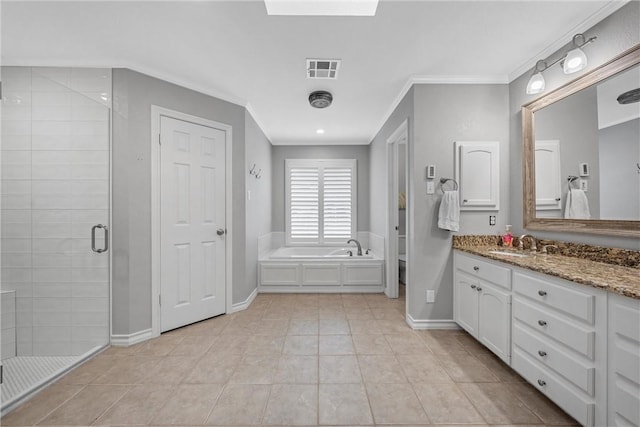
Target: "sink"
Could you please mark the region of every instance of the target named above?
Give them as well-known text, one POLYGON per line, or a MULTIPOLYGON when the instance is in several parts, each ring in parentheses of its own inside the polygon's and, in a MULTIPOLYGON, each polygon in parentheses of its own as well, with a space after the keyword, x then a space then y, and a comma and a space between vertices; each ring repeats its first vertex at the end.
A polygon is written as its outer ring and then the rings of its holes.
POLYGON ((514 257, 522 258, 531 257, 532 255, 524 253, 508 251, 498 250, 491 250, 487 252, 489 253, 499 255, 514 257))

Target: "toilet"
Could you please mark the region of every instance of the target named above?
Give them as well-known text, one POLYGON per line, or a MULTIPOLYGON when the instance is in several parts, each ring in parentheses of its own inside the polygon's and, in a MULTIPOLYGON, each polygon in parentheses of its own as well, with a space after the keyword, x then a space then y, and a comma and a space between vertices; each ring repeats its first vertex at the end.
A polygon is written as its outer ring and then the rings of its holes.
POLYGON ((398 255, 399 275, 399 279, 401 283, 406 284, 406 236, 398 236, 398 255))

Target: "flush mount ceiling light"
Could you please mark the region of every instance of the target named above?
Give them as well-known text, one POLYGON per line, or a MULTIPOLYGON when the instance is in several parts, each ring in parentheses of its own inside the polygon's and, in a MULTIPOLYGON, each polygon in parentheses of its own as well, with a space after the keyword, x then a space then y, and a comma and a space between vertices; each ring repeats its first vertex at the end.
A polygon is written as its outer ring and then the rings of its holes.
POLYGON ((534 94, 541 93, 545 88, 545 81, 542 72, 560 62, 565 74, 569 74, 577 72, 585 68, 587 64, 587 58, 582 47, 596 40, 596 36, 586 39, 584 35, 579 33, 573 36, 572 41, 574 48, 561 57, 552 62, 548 63, 547 59, 537 61, 533 74, 529 80, 526 89, 526 94, 534 94), (583 43, 578 43, 581 38, 583 43))
POLYGON ((325 130, 323 129, 317 129, 316 132, 318 134, 324 134, 325 132, 325 130))
POLYGON ((375 16, 378 4, 378 0, 264 0, 268 15, 307 16, 375 16))
POLYGON ((638 102, 640 102, 640 88, 637 88, 623 93, 617 97, 617 101, 618 103, 623 105, 630 104, 638 102))
POLYGON ((331 93, 327 91, 315 91, 310 94, 308 99, 311 106, 315 108, 319 108, 320 109, 325 108, 331 105, 333 98, 331 93))

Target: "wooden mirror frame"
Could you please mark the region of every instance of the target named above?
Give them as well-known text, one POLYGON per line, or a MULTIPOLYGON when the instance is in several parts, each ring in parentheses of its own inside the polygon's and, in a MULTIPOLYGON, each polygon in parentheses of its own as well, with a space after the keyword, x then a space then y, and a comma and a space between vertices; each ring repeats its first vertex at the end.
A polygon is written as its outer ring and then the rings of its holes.
POLYGON ((640 43, 620 55, 580 77, 541 97, 529 103, 522 106, 522 142, 523 204, 523 224, 525 229, 564 232, 572 232, 629 237, 640 237, 640 221, 621 220, 545 218, 536 218, 535 177, 535 154, 534 112, 628 69, 640 63, 640 43))

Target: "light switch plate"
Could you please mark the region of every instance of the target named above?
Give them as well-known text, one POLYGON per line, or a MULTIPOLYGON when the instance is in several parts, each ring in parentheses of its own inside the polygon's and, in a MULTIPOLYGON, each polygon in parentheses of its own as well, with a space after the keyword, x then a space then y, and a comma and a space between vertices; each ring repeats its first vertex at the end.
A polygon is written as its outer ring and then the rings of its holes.
POLYGON ((588 191, 588 181, 584 180, 580 180, 580 189, 586 192, 588 191))
POLYGON ((431 182, 427 182, 427 194, 434 194, 435 190, 435 185, 433 181, 429 181, 431 182))

